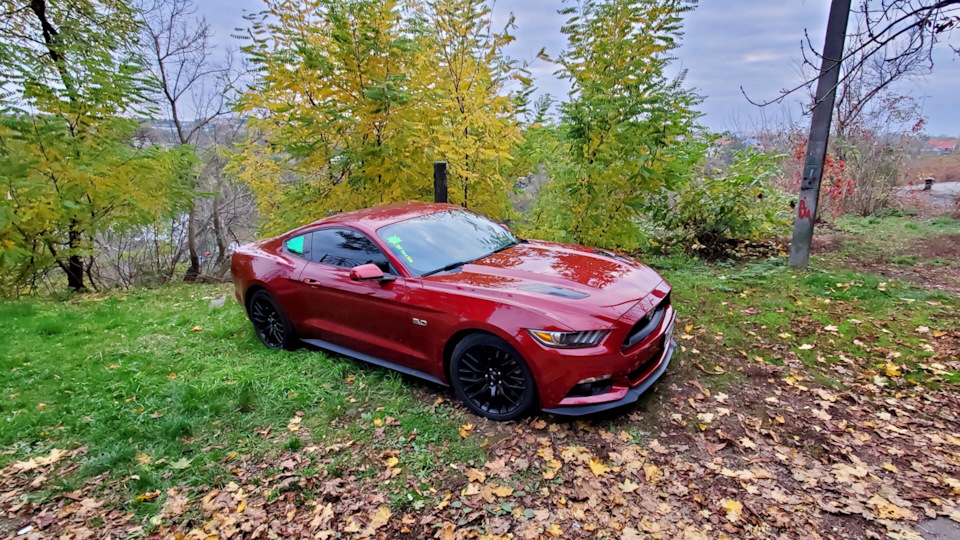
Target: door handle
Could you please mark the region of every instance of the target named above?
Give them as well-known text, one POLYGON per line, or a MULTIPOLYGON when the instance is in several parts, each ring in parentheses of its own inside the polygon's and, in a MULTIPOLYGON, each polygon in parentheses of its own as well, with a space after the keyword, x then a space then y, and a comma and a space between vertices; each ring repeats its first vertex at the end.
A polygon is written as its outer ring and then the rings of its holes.
POLYGON ((312 278, 306 278, 302 279, 302 282, 312 286, 319 286, 320 284, 321 283, 317 280, 312 278))

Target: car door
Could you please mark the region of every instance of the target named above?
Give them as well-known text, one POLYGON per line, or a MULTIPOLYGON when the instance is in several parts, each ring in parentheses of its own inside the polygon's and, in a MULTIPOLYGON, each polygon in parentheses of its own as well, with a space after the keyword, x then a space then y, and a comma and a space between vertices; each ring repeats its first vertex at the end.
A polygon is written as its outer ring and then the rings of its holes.
POLYGON ((413 353, 409 339, 410 317, 407 305, 410 284, 393 266, 376 244, 360 231, 344 227, 329 227, 315 230, 310 233, 309 259, 299 276, 305 303, 303 310, 307 315, 304 325, 312 338, 319 339, 362 353, 417 369, 422 369, 421 362, 413 353), (350 271, 353 267, 370 263, 378 264, 385 275, 396 277, 391 281, 354 281, 350 279, 350 271))

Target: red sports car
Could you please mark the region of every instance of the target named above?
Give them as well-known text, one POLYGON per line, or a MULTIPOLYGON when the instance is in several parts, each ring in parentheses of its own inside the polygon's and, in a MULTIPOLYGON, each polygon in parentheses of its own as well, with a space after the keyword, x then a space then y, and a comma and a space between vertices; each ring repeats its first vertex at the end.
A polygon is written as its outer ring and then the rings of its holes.
POLYGON ((537 408, 554 414, 581 415, 632 403, 664 373, 676 346, 671 337, 676 314, 670 303, 670 286, 652 269, 608 250, 516 238, 507 228, 455 205, 411 203, 378 207, 329 217, 279 236, 240 247, 232 257, 232 274, 238 300, 243 304, 260 340, 270 348, 290 348, 302 342, 452 387, 460 399, 475 413, 496 420, 512 420, 537 408))

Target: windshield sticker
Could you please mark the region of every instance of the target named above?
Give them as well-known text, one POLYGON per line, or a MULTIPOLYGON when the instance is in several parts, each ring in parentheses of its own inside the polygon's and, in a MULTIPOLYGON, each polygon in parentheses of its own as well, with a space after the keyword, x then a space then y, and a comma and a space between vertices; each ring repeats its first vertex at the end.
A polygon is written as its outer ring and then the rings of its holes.
POLYGON ((392 246, 394 250, 404 258, 408 262, 413 264, 414 260, 411 256, 410 257, 401 245, 402 240, 399 235, 392 235, 386 241, 392 246))

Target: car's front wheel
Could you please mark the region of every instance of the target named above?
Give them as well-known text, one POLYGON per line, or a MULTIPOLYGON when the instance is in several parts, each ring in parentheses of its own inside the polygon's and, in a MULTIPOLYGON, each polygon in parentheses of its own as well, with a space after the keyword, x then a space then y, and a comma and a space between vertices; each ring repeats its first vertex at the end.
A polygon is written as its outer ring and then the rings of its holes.
POLYGON ((263 344, 272 349, 293 349, 297 342, 295 331, 289 319, 282 310, 280 306, 270 293, 265 290, 257 290, 250 299, 248 314, 258 337, 263 344))
POLYGON ((537 393, 535 381, 531 370, 519 353, 501 338, 488 334, 473 334, 462 340, 453 351, 450 367, 451 382, 458 397, 476 414, 498 421, 512 420, 527 414, 535 406, 537 393))

